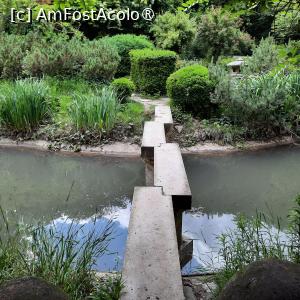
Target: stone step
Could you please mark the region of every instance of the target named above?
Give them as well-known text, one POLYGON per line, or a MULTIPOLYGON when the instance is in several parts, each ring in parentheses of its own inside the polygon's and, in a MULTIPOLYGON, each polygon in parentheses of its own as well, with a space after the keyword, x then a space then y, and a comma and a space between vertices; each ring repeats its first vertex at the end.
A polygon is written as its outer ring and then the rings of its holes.
POLYGON ((147 121, 149 122, 145 122, 143 136, 141 150, 141 154, 143 158, 146 158, 153 159, 154 153, 154 147, 157 147, 166 142, 165 132, 163 123, 151 121, 147 121))
POLYGON ((136 187, 134 192, 125 257, 123 269, 123 278, 125 287, 121 300, 137 300, 156 299, 165 300, 169 299, 180 300, 184 299, 177 242, 175 228, 174 217, 171 197, 162 195, 162 189, 158 187, 136 187))
POLYGON ((173 120, 171 110, 169 106, 156 106, 155 109, 155 121, 158 122, 163 123, 165 128, 166 133, 170 131, 172 129, 173 125, 173 120))
POLYGON ((191 209, 191 204, 192 196, 181 153, 180 149, 178 144, 174 143, 169 143, 167 144, 161 144, 161 146, 154 149, 154 186, 162 187, 164 195, 172 196, 173 204, 175 209, 182 209, 184 210, 191 209))

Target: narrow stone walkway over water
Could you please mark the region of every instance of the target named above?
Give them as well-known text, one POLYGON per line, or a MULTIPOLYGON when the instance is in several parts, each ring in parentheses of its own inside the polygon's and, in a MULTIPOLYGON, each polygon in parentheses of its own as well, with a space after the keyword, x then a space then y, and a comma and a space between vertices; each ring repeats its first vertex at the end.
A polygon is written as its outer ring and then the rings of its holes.
POLYGON ((181 269, 192 257, 193 246, 192 241, 182 239, 182 215, 184 211, 191 208, 191 192, 179 146, 174 143, 167 143, 167 135, 173 128, 173 121, 171 111, 167 99, 159 100, 148 100, 139 98, 134 100, 143 103, 145 107, 155 105, 155 121, 145 122, 141 151, 145 164, 147 187, 135 187, 133 200, 123 272, 123 278, 125 286, 122 300, 165 299, 183 300, 184 298, 181 269))

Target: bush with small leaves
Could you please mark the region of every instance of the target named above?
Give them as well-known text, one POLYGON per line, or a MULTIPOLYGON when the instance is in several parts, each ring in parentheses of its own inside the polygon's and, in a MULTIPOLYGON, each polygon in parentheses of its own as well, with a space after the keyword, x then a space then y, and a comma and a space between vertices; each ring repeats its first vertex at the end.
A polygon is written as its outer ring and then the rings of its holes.
POLYGON ((174 104, 182 108, 185 112, 190 112, 194 115, 206 118, 211 116, 215 109, 215 105, 210 101, 210 94, 213 90, 214 86, 213 82, 209 79, 209 72, 207 68, 203 66, 199 65, 193 65, 181 69, 177 71, 170 76, 167 81, 167 87, 168 95, 172 100, 174 104))
POLYGON ((153 49, 154 47, 153 43, 145 36, 139 36, 131 34, 119 34, 111 37, 104 38, 104 41, 105 40, 112 44, 112 46, 117 48, 118 53, 121 58, 121 61, 118 68, 117 75, 118 77, 123 76, 129 75, 131 66, 129 53, 131 50, 138 49, 144 49, 146 48, 153 49))
POLYGON ((111 85, 112 87, 116 92, 118 97, 121 102, 126 101, 132 94, 135 90, 135 86, 133 82, 128 78, 124 77, 122 78, 118 78, 112 81, 111 85))
POLYGON ((199 22, 195 39, 193 42, 192 52, 196 57, 200 57, 212 58, 216 61, 220 55, 244 55, 249 54, 253 43, 250 35, 240 30, 241 21, 229 13, 221 10, 221 8, 211 8, 206 14, 201 16, 199 22))
POLYGON ((196 29, 196 23, 190 19, 188 14, 181 12, 175 14, 168 12, 164 14, 157 17, 151 29, 151 33, 152 32, 156 39, 156 44, 159 48, 171 50, 181 53, 185 48, 189 46, 191 42, 195 35, 196 29))
POLYGON ((84 46, 84 56, 83 54, 84 62, 81 71, 82 77, 87 80, 107 82, 113 78, 117 71, 120 61, 120 56, 119 56, 116 48, 111 46, 111 44, 102 39, 99 40, 86 42, 84 46))
POLYGON ((166 50, 158 50, 144 49, 142 50, 133 50, 130 52, 131 62, 131 77, 136 86, 138 91, 145 94, 156 96, 165 94, 166 90, 166 81, 170 74, 174 72, 176 65, 177 56, 175 52, 166 50))

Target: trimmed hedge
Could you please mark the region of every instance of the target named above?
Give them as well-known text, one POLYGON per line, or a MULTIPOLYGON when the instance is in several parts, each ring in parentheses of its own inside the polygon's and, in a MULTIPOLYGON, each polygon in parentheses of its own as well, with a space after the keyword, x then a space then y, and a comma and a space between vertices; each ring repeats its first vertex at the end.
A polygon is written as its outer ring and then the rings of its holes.
POLYGON ((147 48, 154 49, 154 46, 152 42, 150 42, 146 36, 139 36, 131 34, 121 34, 110 37, 104 39, 111 43, 117 48, 119 56, 121 57, 121 61, 117 72, 117 76, 120 77, 125 76, 130 74, 130 61, 129 52, 132 50, 139 49, 143 49, 147 48))
POLYGON ((203 66, 199 65, 193 65, 181 69, 177 71, 170 76, 167 81, 167 87, 168 95, 173 101, 173 103, 181 108, 185 111, 204 118, 210 117, 216 105, 210 102, 210 94, 213 90, 214 86, 213 82, 209 78, 209 72, 207 68, 203 66))
POLYGON ((112 88, 114 89, 117 94, 119 100, 122 102, 129 98, 135 90, 135 86, 133 82, 129 78, 123 77, 124 78, 120 78, 113 80, 113 82, 111 84, 112 88))
POLYGON ((131 77, 136 86, 138 91, 142 93, 155 96, 165 94, 166 90, 166 81, 169 76, 174 72, 176 65, 177 54, 175 52, 166 50, 158 50, 144 49, 142 50, 133 50, 130 52, 131 66, 131 77))

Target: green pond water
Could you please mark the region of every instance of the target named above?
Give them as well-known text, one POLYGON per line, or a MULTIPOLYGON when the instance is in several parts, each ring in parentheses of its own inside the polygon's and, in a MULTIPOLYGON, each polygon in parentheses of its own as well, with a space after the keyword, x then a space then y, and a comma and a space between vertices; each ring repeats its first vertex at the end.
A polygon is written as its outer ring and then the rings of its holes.
MULTIPOLYGON (((95 267, 99 271, 117 270, 121 268, 123 259, 130 215, 131 203, 134 186, 144 186, 144 165, 141 160, 135 159, 96 157, 88 157, 22 150, 0 149, 0 204, 4 210, 12 212, 26 223, 42 220, 47 224, 54 222, 61 231, 67 231, 71 221, 85 226, 85 232, 91 230, 95 218, 97 227, 102 228, 109 222, 113 221, 114 238, 109 247, 110 253, 99 258, 95 267)), ((300 148, 292 147, 284 147, 263 151, 211 157, 195 156, 185 156, 184 160, 193 195, 193 211, 184 213, 183 232, 194 240, 194 258, 184 269, 184 273, 197 271, 200 266, 208 267, 213 262, 216 266, 220 263, 217 258, 218 246, 216 236, 228 228, 234 228, 233 217, 241 212, 250 216, 255 215, 257 211, 281 218, 284 225, 287 213, 292 206, 294 197, 300 192, 300 148)))

